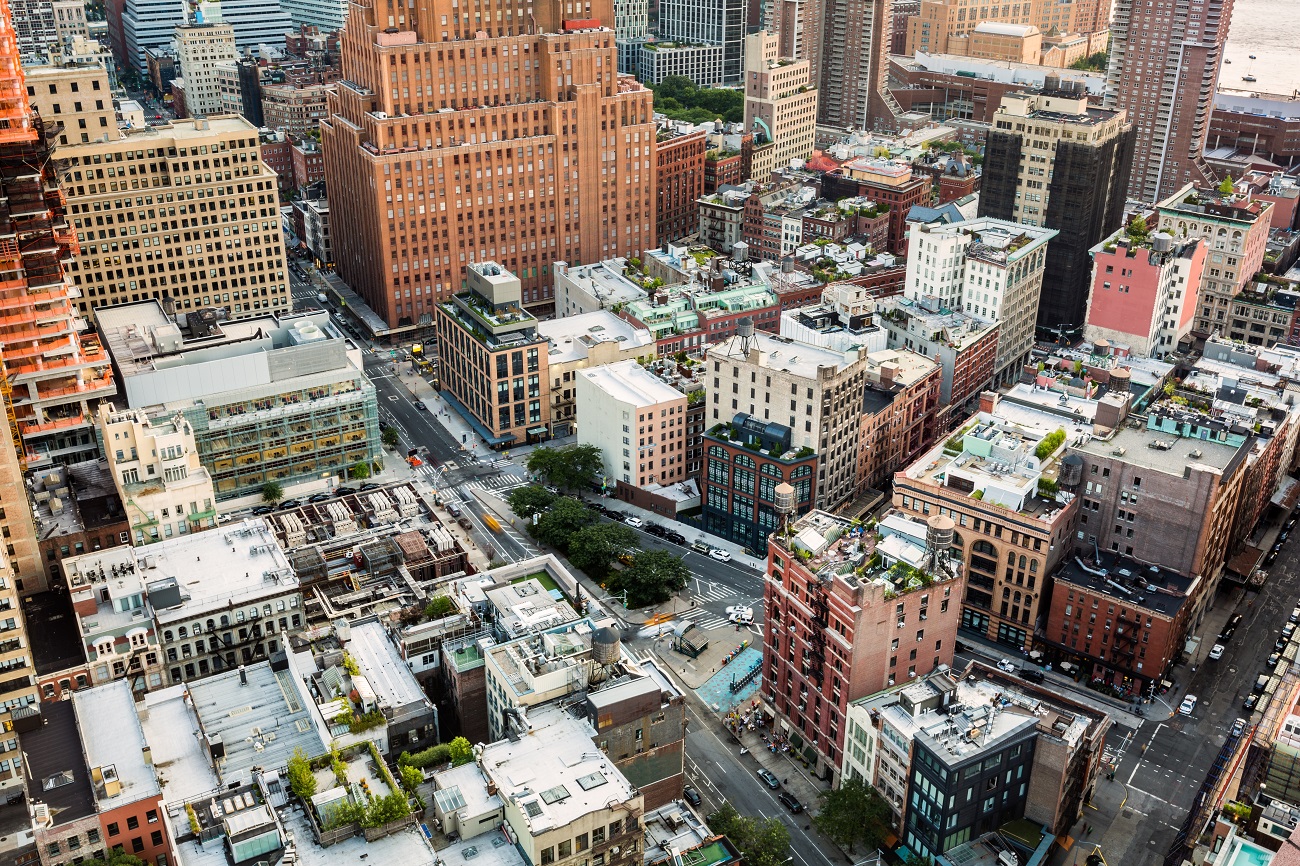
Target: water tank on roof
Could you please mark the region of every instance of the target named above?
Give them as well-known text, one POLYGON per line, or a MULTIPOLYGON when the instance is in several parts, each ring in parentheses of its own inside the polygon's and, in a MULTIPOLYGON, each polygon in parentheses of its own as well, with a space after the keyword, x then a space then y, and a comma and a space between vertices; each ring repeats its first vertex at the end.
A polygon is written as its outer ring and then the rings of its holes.
POLYGON ((793 273, 795 269, 794 264, 794 259, 788 256, 781 259, 781 273, 785 274, 789 274, 793 273))
POLYGON ((737 262, 743 262, 748 260, 748 244, 743 241, 738 241, 733 245, 732 256, 733 260, 737 262))
POLYGON ((597 664, 608 665, 617 662, 621 653, 621 640, 617 631, 611 627, 605 626, 594 632, 592 639, 592 658, 597 664))
POLYGON ((1163 232, 1156 232, 1152 237, 1152 250, 1158 253, 1165 253, 1170 252, 1173 248, 1173 237, 1169 233, 1163 232))
POLYGON ((789 516, 794 510, 794 502, 795 490, 793 486, 783 481, 774 488, 773 506, 775 511, 784 518, 789 516))
POLYGON ((1069 454, 1061 461, 1059 470, 1058 483, 1060 487, 1070 490, 1078 487, 1082 480, 1084 464, 1083 458, 1076 454, 1069 454))
POLYGON ((1109 391, 1123 394, 1129 392, 1131 380, 1131 373, 1129 369, 1125 368, 1118 368, 1110 372, 1109 391))
POLYGON ((953 542, 955 523, 953 519, 945 515, 936 514, 927 518, 927 548, 932 551, 944 551, 949 549, 953 542))

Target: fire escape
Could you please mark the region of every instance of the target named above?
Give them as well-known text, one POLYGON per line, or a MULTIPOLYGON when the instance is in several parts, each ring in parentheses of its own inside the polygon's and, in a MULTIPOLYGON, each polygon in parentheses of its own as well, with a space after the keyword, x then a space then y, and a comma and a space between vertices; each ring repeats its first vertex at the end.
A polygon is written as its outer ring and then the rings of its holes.
POLYGON ((804 675, 815 681, 820 691, 824 680, 826 644, 825 631, 828 625, 828 602, 825 589, 820 579, 815 578, 807 583, 808 600, 811 611, 811 618, 809 622, 808 647, 804 652, 804 675))
POLYGON ((1129 671, 1135 670, 1135 662, 1138 630, 1136 621, 1131 618, 1127 611, 1121 611, 1117 624, 1112 645, 1112 654, 1115 665, 1129 671))

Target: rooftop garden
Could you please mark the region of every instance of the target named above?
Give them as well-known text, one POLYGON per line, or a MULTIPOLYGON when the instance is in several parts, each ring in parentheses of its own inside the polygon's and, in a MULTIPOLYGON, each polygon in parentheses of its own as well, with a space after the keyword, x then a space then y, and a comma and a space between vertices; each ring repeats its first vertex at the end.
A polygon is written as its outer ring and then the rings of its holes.
POLYGON ((796 449, 792 448, 781 452, 776 451, 773 447, 764 447, 762 440, 756 437, 747 437, 744 432, 729 422, 722 422, 709 429, 708 434, 723 441, 729 441, 742 446, 748 450, 779 460, 801 460, 813 456, 816 452, 811 448, 806 446, 796 449))

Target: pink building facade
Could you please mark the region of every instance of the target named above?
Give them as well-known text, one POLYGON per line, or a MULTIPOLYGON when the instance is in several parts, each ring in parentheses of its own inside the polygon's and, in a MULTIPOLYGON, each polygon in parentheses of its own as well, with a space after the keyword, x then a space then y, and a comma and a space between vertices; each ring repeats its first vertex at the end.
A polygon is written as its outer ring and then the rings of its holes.
POLYGON ((1085 322, 1085 339, 1092 341, 1105 340, 1114 345, 1127 346, 1132 355, 1158 357, 1176 351, 1179 343, 1188 337, 1192 328, 1206 253, 1205 242, 1200 238, 1178 241, 1168 234, 1158 233, 1140 241, 1131 240, 1123 229, 1092 249, 1093 274, 1085 322))

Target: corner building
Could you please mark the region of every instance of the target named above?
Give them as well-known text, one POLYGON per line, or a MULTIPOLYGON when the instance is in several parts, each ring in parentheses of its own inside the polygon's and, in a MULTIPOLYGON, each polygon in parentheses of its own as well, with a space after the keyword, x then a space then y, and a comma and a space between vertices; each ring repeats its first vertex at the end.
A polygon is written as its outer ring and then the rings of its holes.
POLYGON ((551 261, 597 262, 655 247, 654 211, 655 137, 651 91, 617 72, 612 0, 526 3, 519 0, 493 0, 470 7, 453 0, 424 0, 411 6, 380 0, 350 2, 348 23, 341 40, 343 79, 329 97, 329 117, 321 123, 327 185, 333 198, 354 207, 353 230, 338 235, 335 252, 338 273, 395 329, 432 325, 435 305, 464 287, 466 265, 494 260, 521 278, 527 308, 545 314, 553 309, 551 261))

